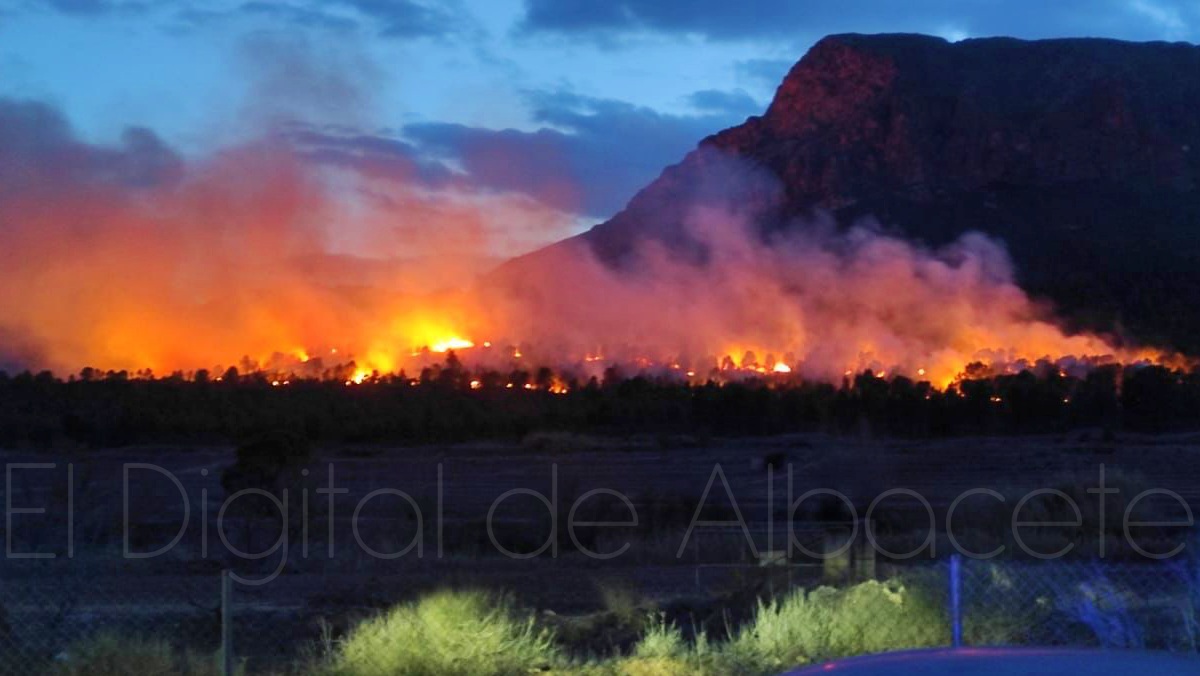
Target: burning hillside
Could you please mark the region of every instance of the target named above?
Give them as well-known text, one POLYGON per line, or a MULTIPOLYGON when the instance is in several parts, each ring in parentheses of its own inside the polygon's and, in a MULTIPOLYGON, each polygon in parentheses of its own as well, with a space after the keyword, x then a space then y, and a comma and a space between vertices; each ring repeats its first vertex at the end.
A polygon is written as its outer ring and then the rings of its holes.
POLYGON ((14 277, 3 294, 4 333, 28 348, 30 365, 72 374, 84 366, 135 371, 261 370, 282 378, 333 378, 358 383, 376 373, 416 372, 453 351, 468 365, 502 369, 547 367, 586 379, 615 366, 625 373, 671 374, 695 382, 763 375, 834 382, 865 369, 948 385, 973 362, 1017 370, 1042 359, 1083 367, 1092 362, 1157 360, 1158 352, 1121 348, 1095 335, 1067 335, 1015 285, 1002 244, 973 233, 940 250, 926 250, 863 225, 841 233, 819 222, 764 240, 752 235, 747 214, 695 207, 687 227, 696 255, 683 256, 651 242, 638 251, 638 266, 619 270, 602 264, 583 246, 562 246, 513 279, 507 270, 449 291, 414 293, 400 280, 366 289, 346 288, 320 267, 300 266, 296 256, 320 251, 311 225, 331 209, 329 201, 313 198, 313 180, 289 165, 249 168, 256 184, 232 186, 208 175, 137 201, 29 208, 40 228, 6 232, 6 250, 19 253, 6 273, 14 277), (76 220, 82 212, 95 219, 85 225, 76 220))
MULTIPOLYGON (((696 383, 747 378, 832 382, 866 370, 947 386, 965 373, 1017 372, 1041 360, 1070 373, 1104 363, 1175 362, 1169 351, 1133 347, 1098 333, 1063 329, 1050 309, 1023 292, 1001 236, 973 232, 973 223, 958 221, 955 236, 929 247, 862 214, 848 221, 844 205, 856 203, 855 174, 877 195, 896 166, 925 175, 927 188, 944 168, 891 158, 883 169, 873 148, 899 153, 915 140, 901 123, 891 132, 843 134, 833 103, 852 120, 876 110, 892 91, 918 76, 895 69, 906 50, 865 48, 855 40, 824 42, 792 72, 767 116, 714 138, 637 197, 622 215, 592 231, 486 272, 498 250, 519 251, 567 221, 566 216, 523 198, 431 190, 399 176, 341 175, 313 167, 279 135, 187 163, 146 131, 133 131, 119 148, 97 148, 75 140, 62 121, 34 104, 5 104, 0 161, 0 277, 0 359, 9 366, 76 374, 83 367, 141 373, 261 371, 282 385, 303 377, 362 383, 378 374, 417 373, 451 353, 469 367, 501 370, 550 368, 559 380, 645 373, 696 383), (831 138, 845 139, 845 159, 824 175, 775 161, 782 147, 796 148, 795 161, 831 138), (866 87, 826 92, 830 74, 866 87), (354 256, 344 252, 347 237, 362 245, 354 256)), ((972 179, 971 191, 990 190, 991 175, 972 179)), ((901 97, 905 108, 917 105, 910 86, 901 97)), ((910 219, 902 232, 921 231, 910 219)))

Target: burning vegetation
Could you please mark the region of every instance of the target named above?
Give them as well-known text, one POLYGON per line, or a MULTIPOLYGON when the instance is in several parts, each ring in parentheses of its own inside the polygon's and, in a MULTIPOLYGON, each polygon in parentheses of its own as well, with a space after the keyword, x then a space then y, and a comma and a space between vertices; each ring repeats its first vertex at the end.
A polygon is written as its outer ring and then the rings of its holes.
MULTIPOLYGON (((677 243, 645 240, 619 266, 601 262, 583 240, 569 239, 486 272, 495 254, 513 243, 497 234, 506 222, 527 235, 562 215, 498 196, 431 192, 406 183, 403 176, 342 175, 309 165, 286 144, 267 142, 222 152, 187 164, 159 147, 149 162, 144 137, 128 138, 123 149, 96 149, 74 140, 66 129, 56 129, 59 161, 0 161, 7 188, 1 197, 0 365, 92 381, 97 373, 203 382, 254 376, 279 389, 313 381, 358 386, 381 382, 419 384, 449 372, 468 389, 538 390, 563 395, 587 385, 634 377, 691 388, 747 382, 773 387, 835 386, 868 370, 887 383, 902 378, 948 395, 964 380, 1049 369, 1082 379, 1094 368, 1144 364, 1187 365, 1167 352, 1133 347, 1096 335, 1067 333, 1018 287, 1001 243, 968 233, 950 246, 934 251, 887 234, 870 222, 842 231, 818 219, 764 232, 757 206, 733 203, 716 186, 689 204, 663 205, 689 214, 677 243), (125 163, 140 169, 134 178, 100 170, 125 163)), ((764 194, 780 189, 776 181, 730 157, 714 153, 709 164, 724 164, 739 185, 760 183, 764 194)))

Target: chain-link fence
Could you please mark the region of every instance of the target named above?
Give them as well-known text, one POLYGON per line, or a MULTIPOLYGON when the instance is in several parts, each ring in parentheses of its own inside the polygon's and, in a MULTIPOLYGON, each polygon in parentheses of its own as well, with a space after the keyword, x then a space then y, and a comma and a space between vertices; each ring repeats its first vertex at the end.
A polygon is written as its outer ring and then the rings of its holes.
POLYGON ((962 639, 965 645, 1087 646, 1097 647, 1164 650, 1196 654, 1200 635, 1196 614, 1200 593, 1195 568, 1181 563, 1127 564, 1097 563, 1003 563, 966 560, 961 566, 961 597, 962 639))
MULTIPOLYGON (((154 654, 162 655, 162 663, 192 662, 196 665, 212 661, 206 672, 219 673, 217 663, 209 658, 219 652, 221 631, 220 580, 219 576, 162 578, 124 576, 80 577, 56 576, 48 579, 40 576, 4 579, 0 584, 0 675, 7 676, 64 672, 70 662, 85 660, 91 663, 115 662, 120 653, 136 652, 147 660, 154 654)), ((152 669, 154 665, 148 660, 143 666, 152 669)))
MULTIPOLYGON (((421 598, 419 591, 405 588, 404 578, 348 580, 292 580, 285 576, 264 587, 238 587, 213 570, 195 575, 161 576, 103 575, 71 578, 35 576, 0 580, 0 675, 145 673, 166 674, 315 674, 345 647, 355 630, 395 606, 421 598), (117 664, 109 670, 78 668, 84 664, 117 664), (337 586, 336 600, 321 596, 337 586)), ((792 575, 792 590, 771 588, 779 599, 806 593, 812 610, 791 615, 776 605, 779 623, 796 616, 831 635, 830 626, 855 622, 850 613, 868 616, 842 644, 807 654, 812 659, 917 646, 1060 646, 1161 650, 1196 656, 1200 639, 1196 610, 1200 597, 1200 569, 1177 562, 1118 563, 1065 561, 1026 563, 956 559, 873 570, 886 585, 851 577, 820 593, 811 591, 822 583, 807 574, 792 575)), ((375 650, 411 649, 423 641, 419 630, 400 630, 375 650)), ((532 620, 535 625, 572 632, 572 622, 543 611, 532 620)), ((732 643, 737 637, 737 615, 725 613, 731 634, 713 639, 732 643)), ((408 673, 380 666, 378 674, 408 673)))

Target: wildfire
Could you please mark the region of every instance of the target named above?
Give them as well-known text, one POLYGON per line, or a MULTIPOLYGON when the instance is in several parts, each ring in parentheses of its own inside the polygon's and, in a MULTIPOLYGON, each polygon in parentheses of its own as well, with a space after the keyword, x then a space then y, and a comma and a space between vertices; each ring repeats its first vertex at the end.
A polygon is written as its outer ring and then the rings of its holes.
MULTIPOLYGON (((1095 364, 1173 363, 1171 354, 1123 347, 1096 334, 1069 335, 1015 284, 1002 243, 971 234, 938 252, 867 230, 830 234, 818 228, 794 228, 795 236, 763 240, 742 213, 670 204, 693 214, 688 231, 710 254, 700 263, 648 244, 631 253, 638 263, 617 269, 600 262, 587 247, 553 247, 541 263, 524 267, 517 279, 475 276, 495 251, 467 236, 429 243, 429 251, 392 250, 348 270, 325 244, 325 228, 361 217, 301 161, 251 148, 218 155, 191 168, 171 189, 103 194, 103 185, 75 193, 73 185, 48 184, 45 199, 0 201, 0 250, 7 254, 0 281, 0 363, 70 375, 85 367, 150 374, 256 372, 278 388, 307 378, 356 385, 436 370, 454 352, 465 383, 483 390, 482 370, 525 373, 509 387, 565 394, 568 382, 641 375, 691 382, 841 382, 869 371, 877 377, 907 376, 946 390, 958 380, 1020 371, 1046 360, 1074 378, 1095 364), (391 262, 428 259, 414 272, 392 273, 391 262), (87 240, 80 245, 79 214, 88 214, 87 240), (480 255, 464 267, 464 247, 480 255), (547 367, 561 382, 535 375, 547 367)), ((422 231, 439 232, 466 222, 469 231, 482 230, 488 213, 428 204, 425 195, 417 203, 447 217, 422 231)), ((391 225, 403 209, 372 215, 391 225)), ((352 223, 365 231, 378 222, 352 223)))
MULTIPOLYGON (((347 348, 298 348, 252 360, 243 360, 239 372, 262 372, 272 387, 286 387, 296 379, 312 378, 325 379, 332 373, 347 386, 356 386, 405 373, 423 372, 430 367, 443 368, 448 353, 455 352, 459 364, 472 376, 462 382, 474 391, 486 388, 483 372, 503 373, 505 369, 526 368, 527 378, 538 368, 549 367, 552 380, 508 382, 504 387, 562 395, 571 392, 567 382, 606 377, 610 366, 624 376, 647 374, 697 384, 714 381, 720 384, 748 379, 774 384, 791 384, 807 380, 825 380, 823 368, 813 371, 809 362, 794 355, 804 353, 802 344, 782 345, 776 350, 736 348, 724 350, 720 357, 671 356, 659 357, 636 350, 607 346, 574 354, 567 352, 546 352, 527 342, 528 355, 512 339, 478 340, 464 337, 465 333, 447 332, 420 350, 396 351, 377 341, 377 346, 358 355, 347 348), (489 349, 495 344, 511 346, 503 350, 489 349), (511 360, 524 358, 522 368, 511 360)), ((966 354, 947 350, 922 357, 927 366, 911 367, 885 361, 872 345, 863 344, 857 362, 836 371, 849 379, 869 375, 880 380, 900 376, 929 382, 937 389, 961 396, 954 388, 959 381, 1016 373, 1050 362, 1051 374, 1078 377, 1097 365, 1142 361, 1186 367, 1190 362, 1149 350, 1075 358, 1063 358, 1023 356, 1015 350, 984 350, 966 354)), ((1082 337, 1083 346, 1104 345, 1095 338, 1082 337)), ((992 403, 1004 403, 1000 397, 993 396, 992 403)), ((439 323, 429 319, 427 326, 439 323)), ((410 379, 412 385, 422 380, 410 379)))
POLYGON ((444 353, 453 350, 457 350, 468 349, 474 347, 475 343, 469 340, 458 337, 451 337, 435 343, 430 347, 430 350, 437 353, 444 353))

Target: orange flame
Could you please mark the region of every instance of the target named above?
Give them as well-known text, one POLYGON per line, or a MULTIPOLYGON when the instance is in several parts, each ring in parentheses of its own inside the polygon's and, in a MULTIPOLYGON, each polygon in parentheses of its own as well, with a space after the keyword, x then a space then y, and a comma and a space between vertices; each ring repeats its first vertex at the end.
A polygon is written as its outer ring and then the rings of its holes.
POLYGON ((235 366, 277 373, 271 384, 288 385, 291 376, 324 377, 338 364, 354 365, 334 376, 350 385, 440 362, 451 350, 468 363, 507 368, 563 367, 600 377, 609 365, 666 370, 700 380, 718 374, 836 381, 863 372, 911 375, 947 388, 974 362, 1002 369, 1073 356, 1078 363, 1174 360, 1158 350, 1119 348, 1098 335, 1067 335, 1013 283, 1003 248, 981 236, 966 236, 946 252, 933 252, 861 229, 840 236, 806 230, 792 239, 763 242, 738 214, 695 209, 692 235, 713 253, 704 264, 681 259, 661 245, 648 244, 633 253, 639 264, 620 271, 602 264, 579 241, 568 241, 476 284, 474 280, 496 242, 481 234, 494 219, 545 222, 562 216, 522 200, 467 204, 457 196, 430 196, 400 184, 389 195, 403 207, 359 216, 287 152, 255 147, 224 153, 190 171, 181 184, 139 193, 90 186, 0 202, 0 333, 8 361, 70 374, 84 366, 164 372, 235 366), (391 259, 332 254, 329 239, 339 229, 359 229, 385 241, 393 220, 411 212, 421 220, 420 252, 394 243, 391 259), (428 232, 451 233, 441 242, 428 232))

